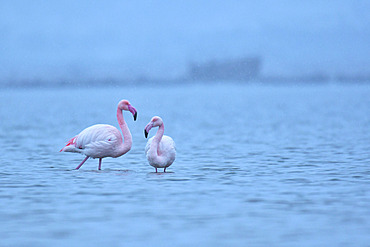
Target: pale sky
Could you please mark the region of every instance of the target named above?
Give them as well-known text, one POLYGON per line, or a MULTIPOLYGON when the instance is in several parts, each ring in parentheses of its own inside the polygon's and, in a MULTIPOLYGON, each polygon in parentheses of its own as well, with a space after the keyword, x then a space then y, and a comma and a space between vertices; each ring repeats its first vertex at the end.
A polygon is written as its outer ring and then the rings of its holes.
POLYGON ((370 1, 331 0, 327 1, 297 1, 293 0, 277 1, 218 1, 208 0, 170 1, 109 1, 0 1, 0 81, 16 79, 24 80, 31 79, 53 80, 101 78, 134 78, 139 75, 156 76, 166 78, 181 76, 185 73, 190 62, 203 62, 215 59, 219 60, 258 55, 263 58, 263 74, 295 75, 322 71, 333 74, 340 72, 370 74, 370 1))

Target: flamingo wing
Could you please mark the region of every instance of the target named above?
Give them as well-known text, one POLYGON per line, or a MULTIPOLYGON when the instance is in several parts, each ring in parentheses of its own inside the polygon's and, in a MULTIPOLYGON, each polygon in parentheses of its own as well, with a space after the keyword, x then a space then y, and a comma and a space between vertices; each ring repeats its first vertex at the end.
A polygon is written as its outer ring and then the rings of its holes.
POLYGON ((162 150, 162 152, 167 154, 170 153, 176 152, 176 150, 175 143, 171 137, 164 135, 160 143, 160 150, 162 150))
POLYGON ((81 132, 75 137, 70 140, 65 148, 62 149, 62 151, 69 152, 77 152, 82 153, 90 157, 95 158, 112 157, 115 150, 115 146, 122 142, 122 138, 120 132, 114 127, 110 125, 102 124, 99 124, 88 127, 81 132))

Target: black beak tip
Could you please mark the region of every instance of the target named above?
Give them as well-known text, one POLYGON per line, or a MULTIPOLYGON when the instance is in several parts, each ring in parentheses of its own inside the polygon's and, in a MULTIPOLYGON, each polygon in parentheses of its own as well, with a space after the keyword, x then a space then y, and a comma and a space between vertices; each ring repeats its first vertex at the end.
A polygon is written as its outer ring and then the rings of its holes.
POLYGON ((144 129, 145 138, 147 138, 148 134, 148 132, 144 129))
POLYGON ((137 117, 137 112, 135 112, 134 117, 134 121, 136 121, 137 117))

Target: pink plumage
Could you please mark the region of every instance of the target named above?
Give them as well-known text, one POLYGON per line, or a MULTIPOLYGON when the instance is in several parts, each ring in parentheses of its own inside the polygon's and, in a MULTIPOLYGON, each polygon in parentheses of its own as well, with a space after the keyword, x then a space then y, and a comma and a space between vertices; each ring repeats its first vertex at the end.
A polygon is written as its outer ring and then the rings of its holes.
POLYGON ((131 148, 132 144, 132 137, 129 129, 123 117, 122 111, 130 111, 133 115, 136 122, 137 113, 136 109, 126 100, 121 100, 118 105, 117 110, 117 119, 123 135, 123 139, 119 130, 113 126, 105 124, 96 124, 85 129, 67 142, 66 146, 61 149, 60 152, 74 152, 86 155, 85 159, 75 168, 78 169, 83 165, 88 158, 99 158, 99 165, 98 169, 101 170, 101 166, 102 158, 109 157, 117 158, 128 152, 131 148))
POLYGON ((148 140, 145 150, 145 153, 148 160, 149 164, 155 168, 157 173, 157 168, 164 168, 164 172, 166 172, 166 168, 170 166, 174 161, 176 156, 176 152, 175 143, 171 137, 164 135, 164 126, 163 121, 160 117, 156 116, 151 119, 151 120, 146 126, 144 130, 145 136, 147 138, 149 131, 154 127, 159 127, 156 135, 148 140))

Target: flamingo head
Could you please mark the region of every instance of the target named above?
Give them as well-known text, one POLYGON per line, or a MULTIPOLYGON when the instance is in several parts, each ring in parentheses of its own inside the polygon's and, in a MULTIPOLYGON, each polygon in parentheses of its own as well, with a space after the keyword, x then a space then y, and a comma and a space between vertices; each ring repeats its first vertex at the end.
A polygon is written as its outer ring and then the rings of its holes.
POLYGON ((144 130, 145 137, 146 139, 151 128, 152 129, 154 127, 158 127, 162 125, 163 124, 163 120, 160 117, 156 116, 151 119, 151 120, 146 126, 144 130))
POLYGON ((128 100, 121 100, 118 105, 118 108, 121 110, 130 111, 132 113, 134 120, 135 122, 137 117, 137 112, 135 108, 130 104, 128 100))

